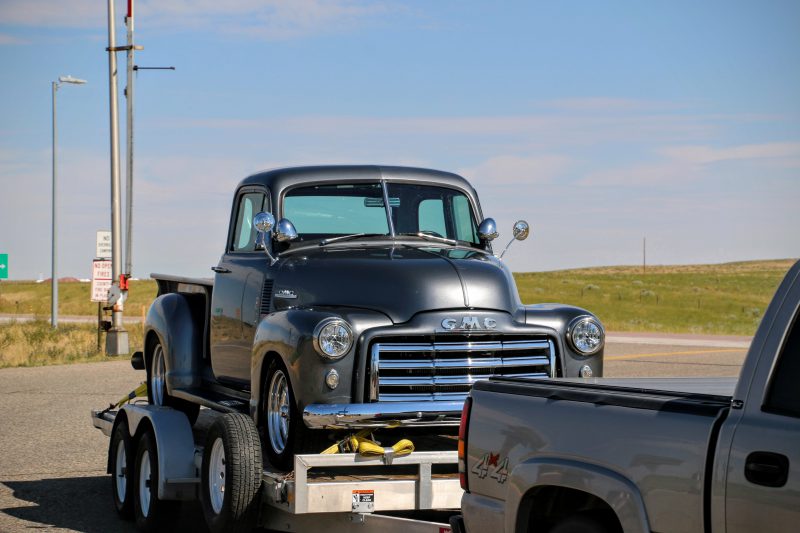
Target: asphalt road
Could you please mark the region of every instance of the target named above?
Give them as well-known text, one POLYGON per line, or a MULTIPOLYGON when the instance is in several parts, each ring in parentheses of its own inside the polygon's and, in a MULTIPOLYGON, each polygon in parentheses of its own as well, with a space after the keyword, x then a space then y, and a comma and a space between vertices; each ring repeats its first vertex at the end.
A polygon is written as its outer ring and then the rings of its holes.
MULTIPOLYGON (((127 360, 97 363, 33 368, 0 369, 0 532, 10 532, 44 528, 54 531, 78 531, 96 533, 111 531, 134 531, 132 524, 119 520, 113 508, 109 475, 105 471, 108 441, 90 422, 89 410, 103 407, 136 387, 143 378, 143 373, 132 370, 127 360)), ((736 376, 745 356, 749 339, 738 337, 659 336, 610 334, 607 345, 605 375, 614 377, 637 376, 736 376)), ((204 531, 202 512, 197 503, 182 504, 175 531, 204 531)))

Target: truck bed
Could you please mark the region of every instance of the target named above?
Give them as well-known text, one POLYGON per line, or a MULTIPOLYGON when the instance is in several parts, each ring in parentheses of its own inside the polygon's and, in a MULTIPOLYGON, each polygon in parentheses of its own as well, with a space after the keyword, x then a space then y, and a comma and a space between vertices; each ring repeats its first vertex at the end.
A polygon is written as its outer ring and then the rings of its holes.
MULTIPOLYGON (((707 469, 709 450, 714 450, 719 426, 727 414, 733 385, 721 380, 699 380, 693 385, 676 380, 536 380, 512 378, 494 378, 475 384, 472 394, 474 400, 470 420, 468 465, 475 465, 485 453, 508 459, 509 469, 523 463, 580 463, 632 481, 640 487, 649 487, 644 492, 654 531, 666 516, 681 532, 702 529, 704 506, 708 505, 710 473, 707 469), (510 435, 508 427, 517 428, 510 435)), ((470 491, 502 499, 503 486, 488 476, 470 480, 470 491)))

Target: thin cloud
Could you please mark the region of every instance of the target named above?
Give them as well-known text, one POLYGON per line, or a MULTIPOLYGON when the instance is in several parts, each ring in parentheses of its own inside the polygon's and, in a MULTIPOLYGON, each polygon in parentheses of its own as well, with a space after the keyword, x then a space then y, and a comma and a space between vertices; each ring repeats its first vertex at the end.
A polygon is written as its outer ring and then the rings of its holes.
POLYGON ((12 35, 0 33, 0 46, 9 45, 15 45, 28 44, 29 41, 16 37, 12 35))
POLYGON ((460 169, 459 173, 477 183, 491 185, 529 185, 547 183, 552 183, 558 175, 562 173, 569 163, 569 158, 559 155, 546 154, 533 156, 502 155, 489 158, 475 167, 460 169))
POLYGON ((588 98, 576 98, 551 100, 544 103, 544 107, 563 111, 578 112, 600 113, 604 112, 608 113, 654 111, 673 111, 687 107, 677 102, 652 100, 594 97, 588 98))
MULTIPOLYGON (((403 11, 401 7, 385 2, 369 2, 365 0, 230 0, 223 2, 215 0, 143 0, 136 4, 136 17, 138 22, 170 31, 199 30, 220 34, 245 36, 249 38, 269 40, 284 40, 326 33, 335 33, 351 30, 387 14, 403 11)), ((4 25, 13 26, 84 29, 89 28, 105 28, 107 21, 107 3, 94 0, 72 0, 68 2, 54 2, 46 0, 6 0, 0 4, 0 19, 4 25)), ((125 15, 125 3, 116 1, 117 15, 125 15)))
POLYGON ((662 154, 674 160, 698 164, 710 164, 724 161, 756 159, 788 159, 796 162, 800 157, 800 142, 772 142, 774 143, 751 144, 720 148, 705 146, 684 146, 668 147, 661 150, 662 154))

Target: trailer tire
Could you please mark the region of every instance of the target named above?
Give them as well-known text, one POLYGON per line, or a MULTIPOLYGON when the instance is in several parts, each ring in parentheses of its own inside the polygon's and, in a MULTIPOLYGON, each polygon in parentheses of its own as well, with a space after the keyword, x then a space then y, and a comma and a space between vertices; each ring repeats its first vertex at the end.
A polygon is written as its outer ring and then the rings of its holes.
POLYGON ((141 436, 137 447, 134 477, 134 512, 137 529, 148 532, 153 531, 163 531, 173 516, 176 502, 162 500, 158 498, 159 470, 156 442, 153 434, 149 431, 145 431, 141 436))
POLYGON ((160 341, 156 340, 152 346, 151 356, 147 368, 147 380, 148 400, 150 404, 171 407, 182 412, 187 416, 190 426, 194 426, 199 414, 200 405, 170 395, 167 390, 166 383, 166 355, 163 347, 160 341))
POLYGON ((127 422, 125 419, 115 425, 111 438, 109 452, 109 463, 111 475, 112 494, 116 510, 120 517, 126 520, 131 520, 134 516, 134 487, 133 464, 134 452, 127 422))
POLYGON ((260 440, 256 426, 250 417, 239 413, 231 413, 220 416, 210 428, 205 444, 203 456, 201 478, 201 501, 207 525, 212 533, 223 532, 244 532, 252 530, 255 526, 258 516, 263 467, 260 440))

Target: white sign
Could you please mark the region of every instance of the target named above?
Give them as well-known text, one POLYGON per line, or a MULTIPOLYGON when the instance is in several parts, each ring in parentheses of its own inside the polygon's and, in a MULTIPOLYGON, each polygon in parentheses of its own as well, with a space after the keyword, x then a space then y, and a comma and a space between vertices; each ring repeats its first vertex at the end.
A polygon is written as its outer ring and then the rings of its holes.
POLYGON ((109 259, 112 257, 111 231, 99 230, 96 233, 96 258, 109 259))
POLYGON ((108 260, 93 260, 92 269, 91 302, 107 302, 109 291, 112 285, 112 261, 108 260))

